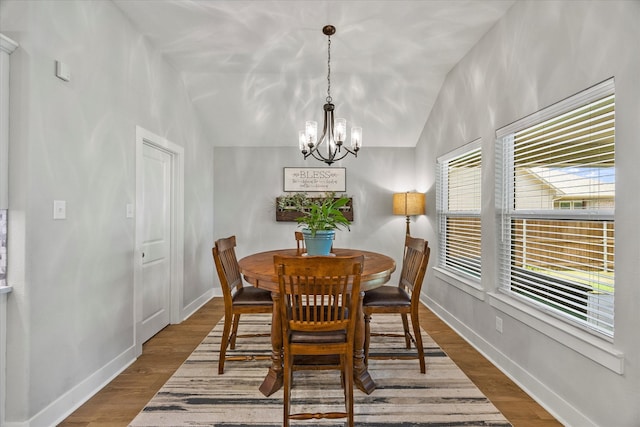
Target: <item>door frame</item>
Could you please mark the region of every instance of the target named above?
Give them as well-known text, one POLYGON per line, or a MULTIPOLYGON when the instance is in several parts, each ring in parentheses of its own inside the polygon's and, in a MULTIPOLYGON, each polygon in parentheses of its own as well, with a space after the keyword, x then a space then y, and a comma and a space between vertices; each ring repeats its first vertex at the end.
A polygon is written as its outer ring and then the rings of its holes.
POLYGON ((139 126, 136 126, 135 159, 136 166, 135 179, 135 239, 133 259, 134 263, 134 343, 137 355, 142 354, 142 344, 139 332, 142 321, 142 280, 143 204, 143 146, 147 145, 165 152, 171 155, 171 192, 170 209, 171 213, 170 230, 170 270, 170 324, 176 324, 182 322, 182 313, 184 270, 184 148, 139 126))

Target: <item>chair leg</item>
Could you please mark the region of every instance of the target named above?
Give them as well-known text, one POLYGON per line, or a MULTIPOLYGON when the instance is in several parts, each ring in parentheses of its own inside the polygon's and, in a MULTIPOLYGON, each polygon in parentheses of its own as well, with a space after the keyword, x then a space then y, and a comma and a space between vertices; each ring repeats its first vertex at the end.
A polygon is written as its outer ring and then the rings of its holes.
POLYGON ((403 324, 406 347, 408 349, 412 348, 411 347, 411 334, 409 330, 407 314, 405 313, 401 313, 402 322, 403 324))
POLYGON ((230 342, 228 342, 231 329, 232 320, 230 315, 225 315, 224 320, 224 325, 221 340, 219 356, 218 373, 220 375, 224 373, 224 367, 226 355, 226 350, 230 342))
POLYGON ((293 378, 292 377, 293 372, 292 367, 292 360, 285 354, 284 361, 283 384, 283 427, 289 427, 290 423, 291 397, 291 391, 293 378))
POLYGON ((354 396, 353 389, 354 382, 353 375, 353 354, 346 356, 344 363, 344 374, 346 378, 345 391, 345 404, 347 413, 348 423, 348 427, 354 427, 354 396))
POLYGON ((365 365, 368 365, 368 360, 370 341, 370 325, 371 315, 366 313, 364 315, 365 332, 363 349, 364 351, 364 361, 365 365))
POLYGON ((239 323, 239 320, 241 315, 238 313, 233 316, 233 327, 231 337, 230 347, 232 350, 235 349, 236 345, 236 341, 239 323))
POLYGON ((424 354, 423 343, 421 333, 418 313, 413 313, 412 311, 411 315, 412 323, 415 339, 415 343, 418 355, 420 366, 420 370, 422 374, 426 374, 425 358, 424 354))

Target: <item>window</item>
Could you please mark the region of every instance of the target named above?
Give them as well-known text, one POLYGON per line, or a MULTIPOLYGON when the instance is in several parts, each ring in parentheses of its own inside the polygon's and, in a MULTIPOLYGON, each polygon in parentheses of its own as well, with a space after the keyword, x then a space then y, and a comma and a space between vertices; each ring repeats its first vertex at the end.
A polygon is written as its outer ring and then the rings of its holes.
POLYGON ((566 201, 558 200, 554 202, 554 208, 565 209, 583 209, 584 207, 584 202, 580 200, 581 201, 566 201))
POLYGON ((437 206, 438 214, 440 247, 439 266, 444 269, 479 281, 481 273, 481 222, 480 218, 481 204, 481 152, 479 139, 438 159, 438 183, 437 206))
POLYGON ((497 152, 497 201, 499 205, 499 278, 501 291, 527 302, 541 310, 590 330, 613 337, 614 327, 614 266, 615 230, 614 226, 615 166, 614 88, 613 80, 609 80, 498 131, 497 152))

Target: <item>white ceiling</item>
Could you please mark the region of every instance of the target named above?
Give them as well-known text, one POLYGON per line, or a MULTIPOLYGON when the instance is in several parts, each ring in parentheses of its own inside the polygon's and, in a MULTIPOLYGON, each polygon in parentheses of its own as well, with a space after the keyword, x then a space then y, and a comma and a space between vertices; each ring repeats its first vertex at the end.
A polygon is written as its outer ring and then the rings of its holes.
POLYGON ((322 109, 327 93, 327 38, 322 32, 323 25, 332 24, 338 29, 331 39, 331 93, 336 109, 336 117, 346 117, 348 126, 359 125, 363 127, 363 147, 414 147, 446 75, 495 23, 515 1, 508 0, 345 0, 339 1, 317 0, 113 0, 123 12, 180 73, 214 145, 219 146, 297 146, 297 131, 302 129, 305 120, 317 120, 322 127, 322 109))

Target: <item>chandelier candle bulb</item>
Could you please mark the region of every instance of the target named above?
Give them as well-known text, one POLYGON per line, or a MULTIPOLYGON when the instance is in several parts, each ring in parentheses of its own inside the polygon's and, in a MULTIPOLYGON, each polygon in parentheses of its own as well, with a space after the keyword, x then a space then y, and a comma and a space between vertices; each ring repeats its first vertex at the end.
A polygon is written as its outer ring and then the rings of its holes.
POLYGON ((299 148, 303 154, 307 152, 307 142, 306 133, 304 130, 300 130, 302 131, 299 131, 299 148))
POLYGON ((335 125, 335 136, 336 142, 339 146, 340 145, 345 141, 346 137, 346 119, 342 118, 339 118, 335 120, 336 124, 335 125))
POLYGON ((307 144, 309 148, 313 148, 315 145, 317 141, 317 129, 318 125, 316 121, 306 121, 305 126, 306 138, 307 144))
POLYGON ((362 128, 360 127, 352 127, 351 132, 351 146, 354 151, 357 152, 360 148, 362 144, 362 128))

